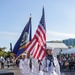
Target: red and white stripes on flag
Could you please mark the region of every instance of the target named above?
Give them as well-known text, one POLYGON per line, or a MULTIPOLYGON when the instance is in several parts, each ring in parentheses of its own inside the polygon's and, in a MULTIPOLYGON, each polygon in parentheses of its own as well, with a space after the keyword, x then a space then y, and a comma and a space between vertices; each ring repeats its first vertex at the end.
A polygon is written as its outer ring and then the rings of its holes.
POLYGON ((35 49, 33 53, 33 57, 37 59, 41 60, 45 57, 46 53, 45 48, 44 50, 42 45, 41 47, 37 42, 35 49))
POLYGON ((37 59, 42 60, 46 55, 46 33, 45 24, 44 20, 45 22, 44 17, 44 10, 43 8, 43 13, 39 24, 35 34, 33 38, 28 44, 25 48, 25 52, 26 51, 31 54, 32 54, 33 57, 37 59))

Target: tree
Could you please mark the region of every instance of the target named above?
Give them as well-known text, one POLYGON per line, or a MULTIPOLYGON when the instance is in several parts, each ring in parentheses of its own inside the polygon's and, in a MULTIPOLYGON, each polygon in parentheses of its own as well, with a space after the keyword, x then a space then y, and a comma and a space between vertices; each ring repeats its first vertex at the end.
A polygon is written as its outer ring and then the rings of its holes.
POLYGON ((10 57, 11 51, 8 51, 6 57, 10 57))
POLYGON ((0 46, 0 51, 3 51, 7 48, 5 47, 1 48, 0 46))

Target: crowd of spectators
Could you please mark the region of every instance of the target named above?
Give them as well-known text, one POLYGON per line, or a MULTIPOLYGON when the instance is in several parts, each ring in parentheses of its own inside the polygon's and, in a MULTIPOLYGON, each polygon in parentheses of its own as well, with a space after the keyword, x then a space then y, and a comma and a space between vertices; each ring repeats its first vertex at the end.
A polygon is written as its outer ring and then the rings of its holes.
POLYGON ((60 69, 63 70, 67 69, 65 70, 71 70, 69 71, 75 70, 75 53, 73 54, 74 53, 70 54, 63 54, 57 55, 57 58, 60 65, 60 69))

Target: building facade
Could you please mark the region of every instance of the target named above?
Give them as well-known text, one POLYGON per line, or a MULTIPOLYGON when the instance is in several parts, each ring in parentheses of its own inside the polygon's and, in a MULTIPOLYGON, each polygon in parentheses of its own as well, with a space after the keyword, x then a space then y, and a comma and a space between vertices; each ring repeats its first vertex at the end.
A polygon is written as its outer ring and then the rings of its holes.
POLYGON ((64 51, 68 49, 68 45, 67 47, 64 43, 57 43, 51 42, 47 42, 47 46, 53 47, 54 49, 54 54, 55 56, 59 55, 62 51, 64 51))
POLYGON ((75 39, 73 38, 69 39, 66 39, 61 42, 65 43, 68 47, 73 46, 74 48, 75 44, 75 39))

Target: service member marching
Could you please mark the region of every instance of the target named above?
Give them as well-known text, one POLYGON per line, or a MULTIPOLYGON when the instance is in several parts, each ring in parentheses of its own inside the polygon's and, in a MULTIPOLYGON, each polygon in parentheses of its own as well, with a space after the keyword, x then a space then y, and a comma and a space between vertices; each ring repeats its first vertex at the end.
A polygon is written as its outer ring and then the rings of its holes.
POLYGON ((19 64, 19 68, 21 72, 21 75, 30 75, 30 71, 29 64, 29 60, 27 58, 27 54, 25 53, 26 54, 22 54, 22 59, 21 59, 19 64))
POLYGON ((39 65, 41 67, 40 63, 39 63, 38 59, 33 58, 32 60, 33 68, 33 75, 40 75, 40 70, 39 65))
POLYGON ((52 47, 47 47, 47 54, 45 58, 43 59, 42 64, 43 75, 60 75, 60 69, 59 64, 57 58, 53 56, 54 52, 52 47))

